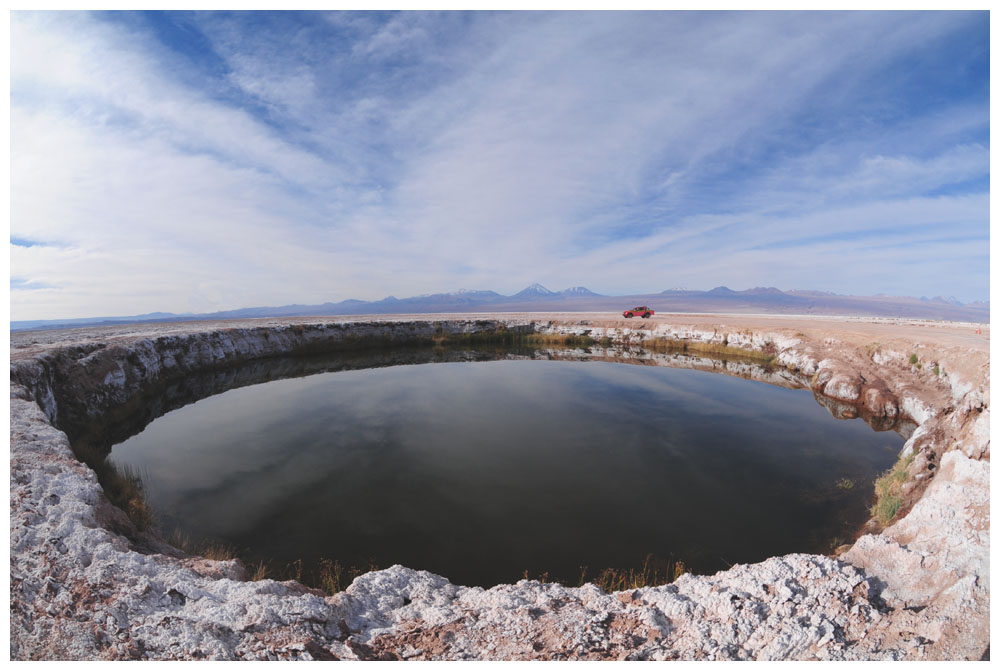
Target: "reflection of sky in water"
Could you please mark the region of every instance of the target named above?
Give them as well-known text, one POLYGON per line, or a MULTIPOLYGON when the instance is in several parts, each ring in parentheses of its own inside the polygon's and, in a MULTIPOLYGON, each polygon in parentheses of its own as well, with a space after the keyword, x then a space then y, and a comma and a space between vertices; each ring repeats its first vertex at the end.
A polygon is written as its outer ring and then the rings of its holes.
POLYGON ((703 572, 793 551, 825 551, 833 536, 847 536, 864 518, 874 476, 891 465, 903 441, 896 433, 875 433, 860 420, 836 421, 806 393, 698 371, 594 362, 498 361, 394 367, 316 375, 232 390, 165 415, 113 450, 114 462, 133 465, 143 473, 151 502, 167 531, 176 525, 192 536, 223 539, 258 556, 287 560, 326 557, 360 565, 373 557, 381 567, 399 563, 444 574, 457 582, 488 584, 519 579, 524 569, 576 579, 580 567, 631 566, 650 554, 678 556, 703 572), (843 477, 856 481, 854 491, 839 490, 834 484, 843 477))

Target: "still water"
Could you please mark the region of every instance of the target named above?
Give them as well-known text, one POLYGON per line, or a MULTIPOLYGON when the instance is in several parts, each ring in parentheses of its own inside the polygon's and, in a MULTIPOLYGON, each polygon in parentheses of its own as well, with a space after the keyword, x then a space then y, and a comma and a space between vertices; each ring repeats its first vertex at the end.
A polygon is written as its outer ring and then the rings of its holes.
POLYGON ((550 579, 576 584, 584 565, 592 576, 601 569, 638 567, 646 556, 680 559, 697 574, 790 552, 829 552, 832 543, 848 541, 867 517, 875 476, 891 466, 904 440, 894 432, 876 432, 859 419, 838 421, 806 392, 700 371, 593 361, 503 360, 398 366, 318 374, 231 390, 170 412, 112 450, 112 461, 139 471, 161 528, 178 530, 192 539, 225 542, 246 559, 314 563, 325 557, 356 566, 400 564, 441 574, 458 584, 490 586, 548 572, 550 579))

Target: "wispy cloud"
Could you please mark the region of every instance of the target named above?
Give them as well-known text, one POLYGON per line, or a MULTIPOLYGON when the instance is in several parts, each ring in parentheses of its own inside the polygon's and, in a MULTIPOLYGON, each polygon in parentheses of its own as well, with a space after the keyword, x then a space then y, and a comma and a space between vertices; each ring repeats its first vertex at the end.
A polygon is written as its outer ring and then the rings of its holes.
POLYGON ((988 19, 985 13, 115 13, 16 13, 12 16, 12 274, 12 311, 16 318, 68 317, 164 310, 178 312, 414 294, 476 286, 512 292, 535 280, 557 287, 584 284, 603 292, 657 291, 671 286, 770 285, 826 289, 845 293, 952 294, 970 300, 988 296, 988 19))
POLYGON ((53 287, 44 283, 32 281, 17 277, 10 277, 10 289, 13 291, 33 291, 41 289, 49 289, 53 287))
POLYGON ((14 246, 27 248, 39 246, 58 246, 54 243, 13 236, 10 238, 10 244, 14 246))

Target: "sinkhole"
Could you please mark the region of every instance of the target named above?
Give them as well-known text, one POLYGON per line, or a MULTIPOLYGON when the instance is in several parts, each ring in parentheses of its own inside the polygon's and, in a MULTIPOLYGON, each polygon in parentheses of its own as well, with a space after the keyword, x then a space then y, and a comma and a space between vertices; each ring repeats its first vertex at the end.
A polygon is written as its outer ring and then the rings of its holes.
POLYGON ((904 442, 900 427, 872 427, 860 419, 838 420, 807 391, 747 379, 775 375, 750 363, 647 353, 626 360, 603 351, 537 350, 444 351, 438 350, 260 361, 234 369, 209 371, 154 391, 131 420, 119 417, 105 439, 111 447, 108 459, 121 472, 137 475, 159 530, 200 547, 215 543, 229 548, 249 566, 270 566, 274 577, 317 575, 321 566, 385 568, 397 563, 443 575, 456 584, 487 586, 538 577, 573 585, 596 578, 604 569, 637 570, 650 560, 705 574, 791 552, 825 553, 853 539, 867 518, 875 478, 893 464, 904 442))

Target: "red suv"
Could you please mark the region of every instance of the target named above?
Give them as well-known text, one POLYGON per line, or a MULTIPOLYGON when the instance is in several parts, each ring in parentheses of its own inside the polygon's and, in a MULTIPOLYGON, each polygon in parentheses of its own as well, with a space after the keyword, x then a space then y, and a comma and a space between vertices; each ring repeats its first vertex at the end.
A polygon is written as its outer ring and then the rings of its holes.
POLYGON ((634 316, 640 316, 643 318, 648 318, 655 313, 653 310, 645 306, 639 306, 623 312, 623 316, 626 318, 630 318, 634 316))

